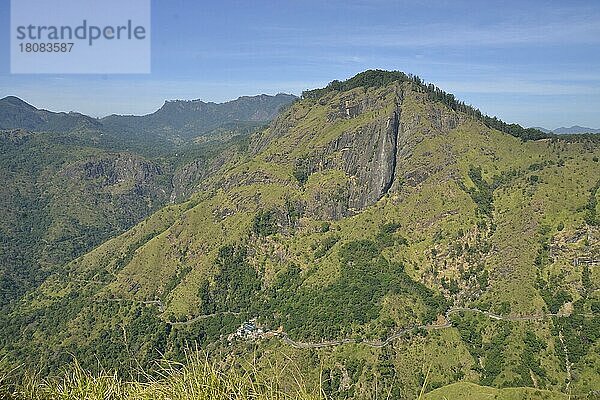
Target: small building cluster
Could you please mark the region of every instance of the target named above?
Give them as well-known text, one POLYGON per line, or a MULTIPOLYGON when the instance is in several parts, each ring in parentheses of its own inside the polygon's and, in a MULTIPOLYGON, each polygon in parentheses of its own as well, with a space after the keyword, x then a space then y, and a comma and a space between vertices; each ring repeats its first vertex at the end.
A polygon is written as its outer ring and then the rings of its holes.
POLYGON ((257 340, 263 338, 271 338, 280 335, 283 331, 282 327, 275 331, 269 329, 258 325, 256 318, 254 318, 241 324, 236 331, 228 336, 228 341, 232 341, 237 338, 237 339, 250 340, 257 340))

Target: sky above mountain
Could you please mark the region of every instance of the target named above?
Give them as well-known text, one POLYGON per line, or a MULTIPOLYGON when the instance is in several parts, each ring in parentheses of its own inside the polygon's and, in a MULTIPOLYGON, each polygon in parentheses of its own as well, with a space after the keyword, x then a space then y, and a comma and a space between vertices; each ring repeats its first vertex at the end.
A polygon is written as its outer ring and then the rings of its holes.
POLYGON ((600 1, 485 1, 386 1, 382 0, 312 1, 235 1, 201 2, 190 0, 152 1, 152 73, 147 75, 11 75, 9 71, 9 0, 0 0, 0 23, 3 27, 0 43, 0 97, 16 95, 39 107, 55 110, 75 110, 96 116, 118 113, 145 114, 159 108, 165 99, 201 99, 209 101, 225 101, 243 95, 284 92, 299 94, 302 90, 322 86, 334 79, 344 79, 367 68, 396 69, 418 75, 487 113, 497 115, 505 121, 550 128, 575 125, 600 127, 600 23, 600 1))

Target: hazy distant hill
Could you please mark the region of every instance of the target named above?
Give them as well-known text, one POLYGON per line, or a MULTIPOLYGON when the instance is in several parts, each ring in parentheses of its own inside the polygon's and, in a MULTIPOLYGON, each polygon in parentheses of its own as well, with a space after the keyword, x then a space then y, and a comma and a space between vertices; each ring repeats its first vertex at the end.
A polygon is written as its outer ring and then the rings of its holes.
POLYGON ((566 127, 561 127, 553 130, 554 133, 561 134, 572 134, 593 133, 600 133, 600 129, 596 129, 592 128, 577 126, 572 126, 568 128, 566 127))
POLYGON ((113 115, 98 119, 74 112, 69 113, 40 110, 16 97, 10 96, 0 99, 0 129, 25 129, 29 131, 58 133, 79 132, 78 141, 108 149, 114 148, 131 150, 152 156, 163 155, 193 139, 200 138, 203 142, 214 139, 225 140, 237 134, 245 134, 263 125, 273 119, 281 109, 295 100, 296 96, 285 94, 272 96, 264 95, 246 96, 224 103, 205 102, 198 100, 188 101, 180 100, 168 101, 156 112, 142 116, 113 115))
POLYGON ((168 101, 158 110, 154 113, 142 116, 133 116, 111 115, 100 120, 106 129, 113 131, 139 131, 149 134, 158 135, 174 141, 188 140, 200 136, 205 135, 225 124, 239 123, 241 125, 251 123, 255 126, 259 126, 273 119, 282 107, 287 106, 297 98, 293 95, 283 94, 278 94, 274 96, 265 95, 251 96, 246 96, 224 103, 204 102, 200 100, 185 101, 181 100, 168 101))
POLYGON ((575 125, 570 127, 562 127, 551 130, 545 128, 539 127, 534 127, 534 129, 538 129, 546 133, 565 134, 573 134, 596 133, 600 133, 600 129, 589 128, 575 125))
POLYGON ((62 112, 58 113, 45 110, 40 110, 18 98, 13 96, 9 96, 4 98, 0 99, 0 129, 24 129, 32 131, 61 132, 67 132, 78 128, 85 129, 90 129, 99 128, 100 125, 96 119, 74 112, 66 113, 62 112))
POLYGON ((539 127, 535 126, 537 127, 533 127, 531 128, 539 130, 545 133, 552 133, 552 130, 547 129, 542 127, 539 127))

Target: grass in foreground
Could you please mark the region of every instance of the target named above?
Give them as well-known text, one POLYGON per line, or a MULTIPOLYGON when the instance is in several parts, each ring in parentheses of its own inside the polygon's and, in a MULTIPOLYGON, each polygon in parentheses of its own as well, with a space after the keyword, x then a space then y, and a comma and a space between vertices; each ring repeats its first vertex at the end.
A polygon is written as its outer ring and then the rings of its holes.
POLYGON ((269 378, 259 377, 253 369, 242 373, 234 371, 221 371, 208 361, 196 357, 183 364, 168 362, 159 371, 151 376, 145 375, 146 383, 123 380, 114 373, 101 372, 97 374, 92 374, 84 369, 76 362, 64 370, 60 376, 52 378, 43 378, 28 373, 16 379, 15 371, 0 372, 0 398, 14 400, 60 400, 64 399, 107 400, 142 400, 146 399, 167 400, 191 399, 206 400, 228 399, 233 400, 285 400, 289 399, 308 400, 323 398, 319 393, 309 393, 301 381, 296 379, 296 387, 283 391, 279 386, 277 375, 269 378))
MULTIPOLYGON (((253 367, 242 372, 232 369, 224 372, 208 361, 197 356, 191 356, 185 364, 170 362, 163 362, 163 366, 153 375, 144 374, 145 382, 123 380, 115 373, 102 372, 93 374, 81 367, 76 361, 68 367, 58 377, 44 378, 28 373, 18 377, 15 370, 0 370, 0 399, 11 400, 150 400, 223 400, 328 400, 322 391, 309 391, 304 381, 294 376, 295 387, 281 388, 281 377, 277 375, 266 377, 259 374, 253 367)), ((467 382, 460 382, 436 389, 426 394, 427 376, 416 400, 452 400, 456 399, 469 400, 489 399, 508 400, 569 400, 569 395, 530 388, 512 388, 498 389, 467 382)))

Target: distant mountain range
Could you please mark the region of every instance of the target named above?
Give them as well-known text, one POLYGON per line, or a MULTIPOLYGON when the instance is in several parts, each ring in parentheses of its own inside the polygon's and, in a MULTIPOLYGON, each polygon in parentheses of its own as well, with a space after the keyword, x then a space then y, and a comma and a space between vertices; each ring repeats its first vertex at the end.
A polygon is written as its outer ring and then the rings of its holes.
POLYGON ((551 130, 541 127, 534 127, 532 128, 537 129, 545 133, 564 134, 572 134, 595 133, 600 133, 600 128, 592 128, 575 125, 570 127, 561 127, 551 130))
POLYGON ((111 130, 128 131, 139 131, 169 137, 177 136, 184 140, 200 136, 220 127, 225 122, 251 122, 257 125, 270 121, 276 116, 280 109, 294 101, 296 96, 288 94, 279 94, 272 96, 262 94, 255 96, 246 96, 224 103, 204 102, 200 100, 187 101, 183 100, 166 101, 164 105, 154 113, 142 116, 111 115, 100 120, 103 125, 111 130))
POLYGON ((0 99, 0 129, 25 129, 31 131, 56 132, 70 132, 74 130, 94 130, 110 135, 117 135, 119 139, 128 138, 132 140, 147 139, 162 139, 176 144, 201 136, 210 134, 224 125, 259 126, 273 119, 281 108, 296 100, 296 96, 288 94, 278 94, 274 96, 262 94, 255 96, 244 96, 234 100, 222 103, 206 102, 195 100, 190 101, 182 100, 166 101, 164 105, 154 113, 142 116, 126 115, 112 115, 99 119, 74 112, 55 112, 39 109, 14 96, 10 96, 0 99))

